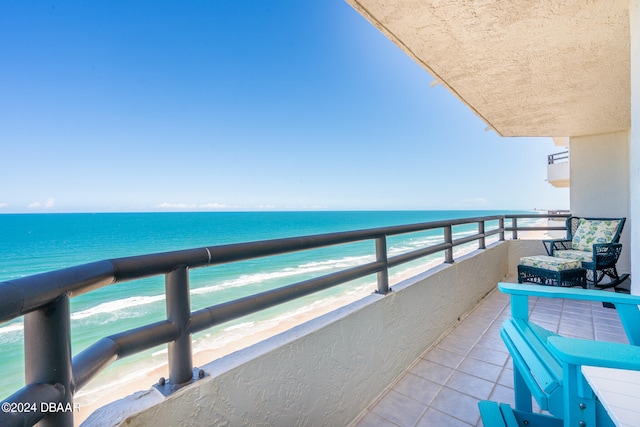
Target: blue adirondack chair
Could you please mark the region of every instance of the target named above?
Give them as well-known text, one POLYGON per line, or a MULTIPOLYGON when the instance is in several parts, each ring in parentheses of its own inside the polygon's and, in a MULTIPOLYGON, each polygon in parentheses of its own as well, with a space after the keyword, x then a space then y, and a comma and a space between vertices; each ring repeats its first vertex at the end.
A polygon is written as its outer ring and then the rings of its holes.
POLYGON ((499 289, 511 296, 511 317, 502 324, 501 335, 513 359, 514 375, 515 409, 507 405, 486 401, 478 403, 485 426, 525 426, 529 427, 544 426, 610 426, 614 425, 582 375, 580 367, 585 365, 624 369, 640 370, 640 296, 627 295, 611 292, 506 283, 499 283, 499 289), (561 337, 529 321, 528 297, 557 298, 607 302, 615 305, 630 344, 623 344, 561 337), (532 396, 541 408, 551 415, 532 413, 532 396))

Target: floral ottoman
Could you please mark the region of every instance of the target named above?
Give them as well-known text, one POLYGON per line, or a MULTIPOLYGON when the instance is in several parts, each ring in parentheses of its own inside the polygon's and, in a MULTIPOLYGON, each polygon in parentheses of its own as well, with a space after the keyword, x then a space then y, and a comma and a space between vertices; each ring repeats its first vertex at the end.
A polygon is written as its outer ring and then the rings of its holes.
POLYGON ((518 282, 521 283, 526 281, 543 285, 564 286, 570 287, 575 286, 587 287, 586 276, 586 270, 581 267, 581 261, 560 258, 548 256, 530 256, 521 258, 518 267, 518 282))

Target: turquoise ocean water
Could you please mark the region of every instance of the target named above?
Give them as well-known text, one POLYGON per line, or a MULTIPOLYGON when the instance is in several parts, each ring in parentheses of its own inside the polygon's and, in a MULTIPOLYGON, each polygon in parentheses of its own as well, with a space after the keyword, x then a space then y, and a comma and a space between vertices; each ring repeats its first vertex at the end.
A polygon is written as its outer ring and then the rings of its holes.
MULTIPOLYGON (((43 272, 106 259, 223 244, 406 224, 498 214, 535 212, 509 211, 350 211, 342 212, 134 213, 74 214, 0 214, 0 282, 43 272)), ((374 257, 373 241, 207 268, 195 269, 190 273, 191 303, 194 310, 372 261, 374 257)), ((156 277, 137 281, 115 284, 72 299, 72 350, 74 354, 103 337, 165 318, 164 277, 156 277)), ((347 293, 371 294, 376 288, 376 277, 372 276, 319 293, 294 302, 211 329, 194 337, 194 349, 217 348, 248 333, 265 328, 347 293)), ((3 379, 0 383, 0 399, 4 399, 24 385, 23 327, 21 318, 0 325, 0 368, 3 379)), ((102 375, 127 380, 130 370, 151 369, 167 360, 164 346, 117 362, 102 375)), ((388 242, 389 254, 393 255, 442 241, 442 231, 437 231, 393 237, 388 242)), ((454 239, 476 232, 474 225, 454 227, 454 239)), ((99 392, 101 382, 97 379, 81 391, 87 395, 99 392)))

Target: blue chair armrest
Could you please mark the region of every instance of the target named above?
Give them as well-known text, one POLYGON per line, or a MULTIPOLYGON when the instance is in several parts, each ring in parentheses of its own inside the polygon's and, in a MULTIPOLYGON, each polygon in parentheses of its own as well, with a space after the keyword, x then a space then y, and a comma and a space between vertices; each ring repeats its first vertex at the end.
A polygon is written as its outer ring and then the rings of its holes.
POLYGON ((498 284, 499 291, 511 295, 511 305, 512 317, 517 318, 528 319, 528 297, 555 298, 604 302, 608 302, 614 304, 630 343, 640 347, 640 312, 638 308, 640 304, 640 296, 599 290, 591 290, 521 284, 504 282, 498 284))
POLYGON ((550 352, 560 360, 573 365, 580 366, 584 365, 611 368, 633 370, 640 370, 640 347, 626 344, 598 341, 588 340, 577 338, 567 338, 559 336, 552 336, 548 338, 548 347, 550 352))
POLYGON ((614 304, 640 305, 640 296, 597 290, 555 287, 502 282, 497 285, 501 292, 512 295, 552 298, 583 300, 602 302, 610 302, 614 304))

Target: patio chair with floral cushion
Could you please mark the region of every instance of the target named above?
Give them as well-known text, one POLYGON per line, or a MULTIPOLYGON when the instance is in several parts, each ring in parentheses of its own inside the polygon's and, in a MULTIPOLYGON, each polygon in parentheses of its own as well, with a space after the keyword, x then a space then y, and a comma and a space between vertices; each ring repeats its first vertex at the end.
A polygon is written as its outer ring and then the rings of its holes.
POLYGON ((566 219, 567 239, 545 240, 543 242, 548 254, 554 257, 582 261, 582 267, 587 270, 587 280, 590 284, 600 287, 607 287, 616 286, 626 279, 628 275, 619 275, 616 268, 616 264, 622 250, 622 246, 619 242, 620 237, 626 218, 588 218, 570 217, 566 219), (600 284, 606 274, 612 281, 600 284))

